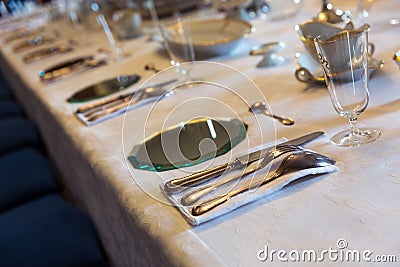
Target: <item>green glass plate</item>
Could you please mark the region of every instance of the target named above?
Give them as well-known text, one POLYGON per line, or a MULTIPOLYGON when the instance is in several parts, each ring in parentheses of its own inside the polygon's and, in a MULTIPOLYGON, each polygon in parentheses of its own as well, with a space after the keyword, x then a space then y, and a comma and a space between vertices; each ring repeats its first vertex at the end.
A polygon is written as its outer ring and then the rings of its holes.
POLYGON ((237 119, 222 119, 200 118, 188 122, 179 124, 160 132, 153 134, 142 143, 135 146, 128 157, 129 162, 133 165, 134 168, 159 172, 179 168, 191 166, 226 153, 246 138, 247 129, 248 125, 237 119))

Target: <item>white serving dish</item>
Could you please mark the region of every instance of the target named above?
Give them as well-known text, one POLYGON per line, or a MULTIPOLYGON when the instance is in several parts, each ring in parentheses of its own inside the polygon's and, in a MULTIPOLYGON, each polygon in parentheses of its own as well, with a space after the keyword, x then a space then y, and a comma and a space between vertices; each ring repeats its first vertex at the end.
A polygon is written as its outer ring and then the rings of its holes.
MULTIPOLYGON (((194 49, 197 60, 220 56, 232 53, 244 39, 248 37, 250 33, 254 32, 253 26, 249 23, 242 20, 226 18, 222 18, 220 19, 215 19, 197 20, 189 21, 189 25, 191 37, 191 41, 194 49)), ((185 45, 180 41, 181 37, 171 35, 167 37, 168 43, 171 49, 179 50, 181 46, 185 45)), ((169 32, 176 32, 175 28, 181 27, 181 25, 177 23, 178 24, 168 25, 169 32)))

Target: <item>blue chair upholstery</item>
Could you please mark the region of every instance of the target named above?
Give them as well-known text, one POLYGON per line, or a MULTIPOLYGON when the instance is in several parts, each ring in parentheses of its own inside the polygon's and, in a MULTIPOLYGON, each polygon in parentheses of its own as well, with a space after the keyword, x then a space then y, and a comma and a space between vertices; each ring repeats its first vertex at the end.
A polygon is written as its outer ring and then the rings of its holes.
POLYGON ((40 148, 42 144, 39 133, 35 125, 31 122, 21 117, 15 116, 17 117, 9 117, 0 119, 0 155, 4 154, 7 152, 18 149, 23 147, 32 146, 40 148))
POLYGON ((48 161, 38 152, 31 148, 26 148, 20 150, 14 151, 0 157, 0 213, 38 197, 40 197, 45 194, 57 192, 58 188, 53 178, 54 174, 52 167, 48 161))
POLYGON ((14 98, 14 95, 8 84, 4 79, 4 78, 0 73, 0 99, 4 99, 3 98, 7 99, 14 98))
POLYGON ((0 119, 5 117, 16 116, 23 116, 24 114, 23 110, 22 109, 18 103, 12 100, 6 99, 0 99, 0 119))
POLYGON ((95 228, 89 219, 62 199, 58 194, 51 194, 35 200, 24 205, 20 206, 0 215, 0 266, 9 267, 78 267, 100 267, 107 266, 95 228))

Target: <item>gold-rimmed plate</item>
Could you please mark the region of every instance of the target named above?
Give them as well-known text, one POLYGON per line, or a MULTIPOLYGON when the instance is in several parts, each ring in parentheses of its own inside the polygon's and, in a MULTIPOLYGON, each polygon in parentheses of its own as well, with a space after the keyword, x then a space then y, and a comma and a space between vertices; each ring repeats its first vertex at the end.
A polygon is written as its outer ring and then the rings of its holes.
MULTIPOLYGON (((219 19, 210 19, 194 20, 189 22, 191 40, 196 57, 196 59, 203 59, 225 55, 233 53, 240 43, 246 38, 255 30, 251 24, 243 20, 224 18, 219 19)), ((174 46, 178 49, 185 44, 181 42, 181 37, 172 35, 167 38, 170 46, 174 46)), ((177 28, 182 27, 179 23, 168 26, 168 27, 177 28)), ((172 30, 169 32, 178 32, 173 30, 172 30)))

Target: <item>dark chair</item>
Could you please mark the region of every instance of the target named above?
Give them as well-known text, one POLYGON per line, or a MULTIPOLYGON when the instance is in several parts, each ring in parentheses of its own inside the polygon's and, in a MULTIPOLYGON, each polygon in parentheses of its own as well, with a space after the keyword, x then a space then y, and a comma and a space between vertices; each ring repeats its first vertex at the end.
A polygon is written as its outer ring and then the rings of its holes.
POLYGON ((31 148, 26 148, 6 154, 0 157, 0 213, 1 213, 9 209, 49 193, 53 193, 58 191, 58 187, 54 179, 54 172, 52 167, 48 161, 38 152, 31 148))
POLYGON ((1 99, 0 97, 0 119, 12 116, 24 116, 24 112, 23 110, 18 103, 10 99, 1 99))
POLYGON ((42 149, 42 142, 38 131, 35 125, 31 122, 26 119, 16 116, 12 116, 14 117, 9 117, 0 119, 0 156, 6 153, 23 147, 32 146, 39 149, 42 149))
POLYGON ((13 99, 14 97, 13 91, 11 89, 8 84, 5 80, 3 76, 0 73, 0 99, 13 99))
POLYGON ((57 194, 51 194, 40 198, 6 212, 0 215, 0 266, 9 267, 51 267, 55 266, 60 267, 102 267, 107 265, 100 242, 95 229, 89 218, 67 203, 57 194))

